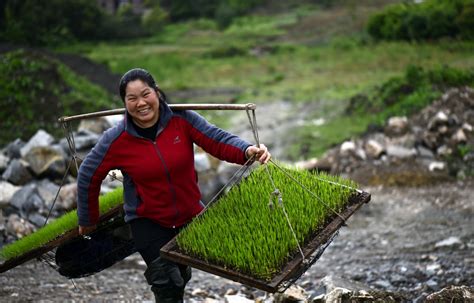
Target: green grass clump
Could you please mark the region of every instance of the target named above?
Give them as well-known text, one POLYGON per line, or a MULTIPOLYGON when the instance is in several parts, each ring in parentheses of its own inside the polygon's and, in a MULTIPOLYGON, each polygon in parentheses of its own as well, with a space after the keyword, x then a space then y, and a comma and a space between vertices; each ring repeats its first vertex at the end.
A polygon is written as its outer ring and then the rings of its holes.
MULTIPOLYGON (((198 217, 177 236, 178 246, 187 253, 205 261, 231 268, 258 278, 269 280, 275 273, 279 272, 284 264, 298 252, 298 245, 289 227, 283 210, 276 197, 271 195, 274 190, 272 183, 262 165, 254 171, 244 180, 234 187, 214 205, 202 215, 198 217)), ((283 168, 288 173, 317 195, 319 199, 314 197, 295 182, 290 179, 274 165, 268 164, 268 168, 276 186, 282 194, 283 204, 301 246, 313 236, 334 214, 325 204, 338 213, 343 209, 354 190, 319 180, 321 179, 340 183, 353 188, 358 188, 352 181, 321 173, 317 174, 292 168, 283 168)))
MULTIPOLYGON (((71 230, 78 228, 77 210, 73 210, 60 217, 59 218, 33 233, 10 244, 3 247, 0 253, 0 257, 6 260, 19 256, 27 252, 40 247, 50 241, 71 230)), ((104 195, 99 198, 99 208, 100 214, 103 214, 120 204, 123 203, 123 188, 118 188, 104 195)))

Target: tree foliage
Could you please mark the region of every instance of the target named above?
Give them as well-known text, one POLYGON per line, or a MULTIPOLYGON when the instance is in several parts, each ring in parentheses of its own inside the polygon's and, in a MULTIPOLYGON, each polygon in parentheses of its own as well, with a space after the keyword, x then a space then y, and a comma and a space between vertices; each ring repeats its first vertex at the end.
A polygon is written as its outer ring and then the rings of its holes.
POLYGON ((97 5, 95 1, 83 0, 71 0, 67 1, 57 0, 40 1, 36 0, 9 0, 4 4, 3 39, 10 42, 34 45, 49 45, 76 39, 92 39, 101 37, 100 29, 103 21, 103 13, 97 5))
POLYGON ((432 40, 444 37, 458 37, 472 39, 474 33, 474 0, 455 0, 451 1, 435 0, 427 0, 421 3, 405 2, 389 6, 383 11, 372 16, 368 21, 367 30, 372 37, 378 40, 432 40))

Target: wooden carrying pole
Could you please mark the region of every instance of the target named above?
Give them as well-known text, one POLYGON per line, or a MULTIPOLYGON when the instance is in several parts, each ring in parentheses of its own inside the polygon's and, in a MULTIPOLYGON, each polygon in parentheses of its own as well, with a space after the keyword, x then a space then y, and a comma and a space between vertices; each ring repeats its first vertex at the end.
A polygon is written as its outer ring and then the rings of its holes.
MULTIPOLYGON (((169 104, 169 107, 174 110, 256 110, 256 105, 252 103, 246 104, 169 104)), ((121 108, 119 109, 108 110, 96 112, 62 117, 58 119, 58 122, 63 123, 71 121, 105 116, 125 114, 125 108, 121 108)))

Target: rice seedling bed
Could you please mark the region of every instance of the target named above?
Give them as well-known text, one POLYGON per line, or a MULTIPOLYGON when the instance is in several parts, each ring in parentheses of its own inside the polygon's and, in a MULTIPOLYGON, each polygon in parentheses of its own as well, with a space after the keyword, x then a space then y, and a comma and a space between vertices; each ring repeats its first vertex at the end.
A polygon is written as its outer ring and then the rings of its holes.
POLYGON ((347 219, 365 203, 370 202, 370 194, 356 189, 357 185, 349 180, 323 174, 315 175, 307 171, 285 168, 283 169, 318 196, 317 199, 299 185, 287 178, 284 172, 269 164, 268 168, 276 187, 282 192, 283 208, 277 198, 270 195, 275 189, 262 166, 254 171, 193 221, 177 236, 161 249, 162 256, 175 262, 187 265, 269 292, 283 291, 316 261, 347 219), (297 243, 284 216, 285 210, 297 238, 297 243), (299 251, 298 243, 301 247, 304 259, 299 251))
MULTIPOLYGON (((55 249, 61 245, 77 238, 81 237, 78 233, 78 228, 76 211, 75 210, 66 214, 29 235, 3 247, 0 253, 0 274, 35 258, 39 257, 55 249)), ((123 189, 121 188, 102 196, 99 198, 100 212, 100 222, 97 230, 101 230, 112 227, 117 227, 117 223, 123 218, 123 189)))

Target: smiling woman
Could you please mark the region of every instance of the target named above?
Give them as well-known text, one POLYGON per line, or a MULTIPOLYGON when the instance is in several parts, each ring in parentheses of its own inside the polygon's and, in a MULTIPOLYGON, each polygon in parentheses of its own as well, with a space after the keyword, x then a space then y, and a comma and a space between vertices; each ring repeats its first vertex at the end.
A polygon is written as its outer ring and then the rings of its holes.
POLYGON ((170 240, 203 209, 194 166, 194 144, 221 160, 246 165, 255 159, 266 164, 271 156, 263 144, 257 147, 209 123, 195 112, 186 110, 174 110, 169 107, 164 92, 158 88, 154 79, 146 70, 137 68, 124 73, 119 85, 119 92, 126 109, 123 121, 118 125, 106 131, 97 144, 87 156, 81 165, 78 176, 78 203, 79 233, 84 235, 94 231, 98 222, 97 199, 102 181, 111 169, 120 169, 124 177, 124 199, 125 221, 130 225, 135 246, 147 264, 145 276, 158 302, 183 302, 184 289, 191 276, 191 268, 160 258, 160 248, 170 240))

